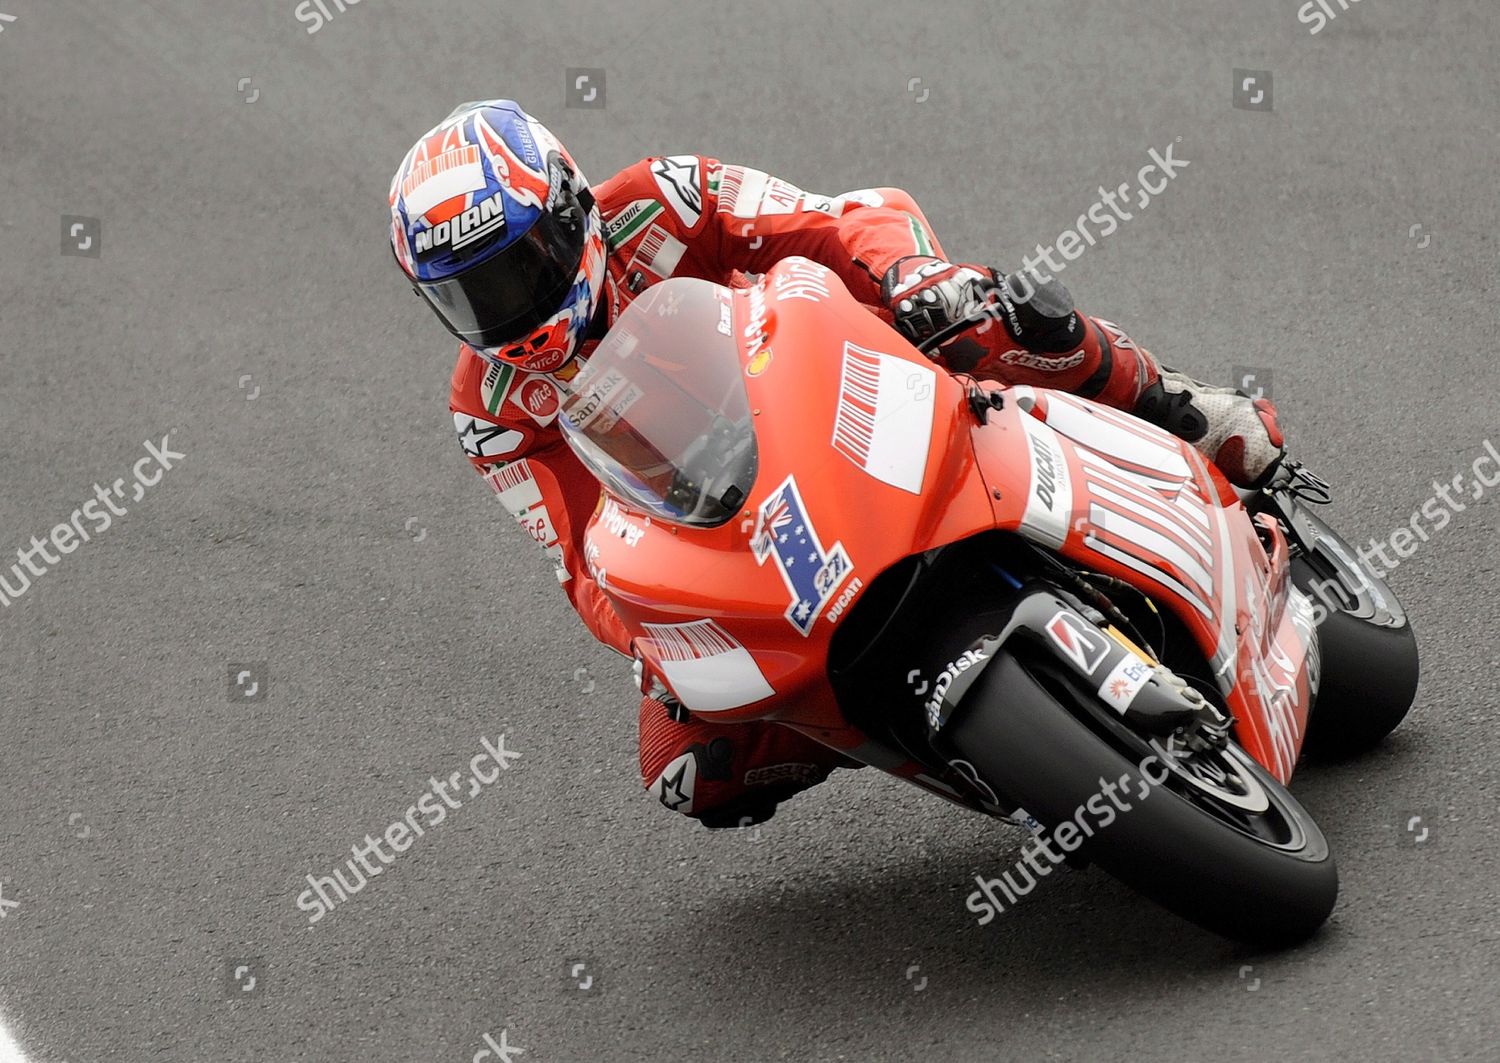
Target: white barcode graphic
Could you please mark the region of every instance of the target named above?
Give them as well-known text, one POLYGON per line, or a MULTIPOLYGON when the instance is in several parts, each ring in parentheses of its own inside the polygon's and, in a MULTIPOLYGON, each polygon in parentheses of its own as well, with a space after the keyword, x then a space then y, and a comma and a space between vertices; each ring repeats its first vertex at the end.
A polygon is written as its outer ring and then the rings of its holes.
POLYGON ((773 695, 774 691, 751 654, 731 635, 710 618, 687 623, 666 625, 642 624, 648 636, 650 650, 672 690, 687 708, 701 712, 720 711, 747 705, 773 695))
POLYGON ((879 355, 850 345, 846 350, 833 442, 835 448, 863 467, 869 456, 877 412, 880 376, 879 355))
POLYGON ((464 145, 444 152, 435 158, 417 161, 402 186, 402 194, 408 214, 412 217, 420 217, 439 204, 454 197, 483 189, 485 184, 478 146, 464 145))
POLYGON ((408 196, 415 187, 435 176, 442 174, 455 167, 479 164, 480 160, 478 146, 469 145, 453 150, 446 151, 432 159, 417 161, 403 183, 403 196, 408 196))
POLYGON ((846 341, 832 447, 878 480, 918 495, 925 472, 935 407, 936 374, 929 368, 893 355, 868 350, 846 341))
POLYGON ((665 231, 659 227, 653 226, 642 240, 635 256, 650 264, 665 245, 666 235, 665 231))
POLYGON ((502 466, 492 472, 490 477, 496 491, 500 492, 517 487, 532 480, 528 465, 523 459, 502 466))
POLYGON ((491 484, 505 508, 520 521, 526 518, 534 508, 539 507, 545 516, 545 509, 540 488, 533 477, 524 458, 505 465, 488 473, 486 478, 491 484))
MULTIPOLYGON (((741 219, 754 219, 760 212, 761 202, 767 188, 769 177, 764 171, 753 169, 735 167, 734 189, 732 195, 726 200, 721 191, 721 211, 726 209, 735 217, 741 219)), ((730 170, 725 169, 725 182, 727 186, 730 170)))
POLYGON ((741 645, 710 619, 679 625, 664 625, 642 624, 648 634, 655 640, 661 660, 675 662, 726 654, 741 645))
POLYGON ((721 169, 718 193, 719 197, 719 210, 728 212, 732 211, 739 195, 744 173, 743 168, 730 166, 721 169))
POLYGON ((641 241, 632 259, 632 263, 640 263, 643 267, 663 279, 670 277, 675 270, 685 250, 685 244, 671 236, 659 225, 652 225, 641 241))

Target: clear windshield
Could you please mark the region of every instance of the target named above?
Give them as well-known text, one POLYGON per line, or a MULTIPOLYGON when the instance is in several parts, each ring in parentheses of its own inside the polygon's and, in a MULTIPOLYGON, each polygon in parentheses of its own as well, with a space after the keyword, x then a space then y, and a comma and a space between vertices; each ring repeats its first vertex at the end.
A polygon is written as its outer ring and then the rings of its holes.
POLYGON ((757 450, 739 353, 733 331, 729 290, 702 279, 670 279, 650 288, 623 312, 570 386, 558 423, 577 456, 615 495, 669 522, 692 526, 714 526, 728 521, 741 507, 753 485, 757 468, 757 450))

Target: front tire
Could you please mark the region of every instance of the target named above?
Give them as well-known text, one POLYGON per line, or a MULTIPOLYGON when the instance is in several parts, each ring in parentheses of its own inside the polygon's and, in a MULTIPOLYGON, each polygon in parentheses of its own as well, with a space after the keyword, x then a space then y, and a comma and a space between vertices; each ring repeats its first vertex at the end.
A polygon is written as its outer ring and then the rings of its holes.
MULTIPOLYGON (((1055 837, 1058 824, 1088 818, 1096 829, 1078 851, 1108 873, 1178 915, 1230 939, 1263 946, 1290 945, 1311 936, 1332 912, 1339 888, 1336 868, 1321 830, 1276 780, 1236 748, 1223 765, 1255 797, 1219 810, 1175 773, 1156 786, 1142 776, 1138 762, 1150 747, 1134 763, 1070 713, 1058 696, 1069 696, 1011 653, 998 653, 937 737, 937 741, 971 763, 990 786, 1019 804, 1055 837), (1102 806, 1101 786, 1117 780, 1122 799, 1110 799, 1112 808, 1129 805, 1108 822, 1087 813, 1102 806)), ((1160 760, 1151 769, 1161 776, 1160 760)))

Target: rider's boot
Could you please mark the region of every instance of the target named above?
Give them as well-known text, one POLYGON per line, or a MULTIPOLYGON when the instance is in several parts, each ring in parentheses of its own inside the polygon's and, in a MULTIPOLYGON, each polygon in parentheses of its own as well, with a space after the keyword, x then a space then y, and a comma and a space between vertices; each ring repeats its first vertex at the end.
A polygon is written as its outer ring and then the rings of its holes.
POLYGON ((1265 398, 1254 399, 1239 390, 1206 384, 1171 369, 1158 367, 1155 380, 1141 392, 1132 412, 1188 442, 1215 463, 1232 483, 1244 488, 1261 487, 1271 479, 1285 454, 1284 441, 1273 404, 1265 398))

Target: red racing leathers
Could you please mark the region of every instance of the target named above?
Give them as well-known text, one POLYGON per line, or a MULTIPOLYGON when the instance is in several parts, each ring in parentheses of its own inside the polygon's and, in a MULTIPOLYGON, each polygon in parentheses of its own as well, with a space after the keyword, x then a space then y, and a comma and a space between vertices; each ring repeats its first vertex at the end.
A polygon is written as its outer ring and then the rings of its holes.
MULTIPOLYGON (((698 156, 680 155, 642 160, 594 188, 609 249, 604 297, 609 322, 648 286, 673 275, 733 284, 736 273, 761 273, 786 256, 804 256, 834 271, 853 295, 889 322, 893 315, 882 299, 881 279, 902 257, 944 255, 920 210, 908 194, 893 188, 866 189, 833 197, 811 194, 759 171, 698 156)), ((463 345, 453 374, 450 404, 462 449, 529 535, 553 557, 561 585, 589 631, 604 644, 630 656, 629 636, 602 593, 584 549, 584 531, 601 498, 600 486, 568 448, 555 424, 562 397, 553 377, 493 366, 463 345)), ((821 780, 845 759, 803 735, 772 723, 728 724, 670 720, 662 703, 646 697, 640 709, 640 756, 644 784, 668 807, 718 826, 757 822, 770 814, 777 801, 821 780)), ((985 359, 973 370, 977 375, 1075 390, 1129 410, 1145 386, 1150 360, 1137 358, 1130 343, 1110 325, 1111 344, 1095 326, 1079 350, 1029 355, 1004 342, 1006 358, 985 359)))

